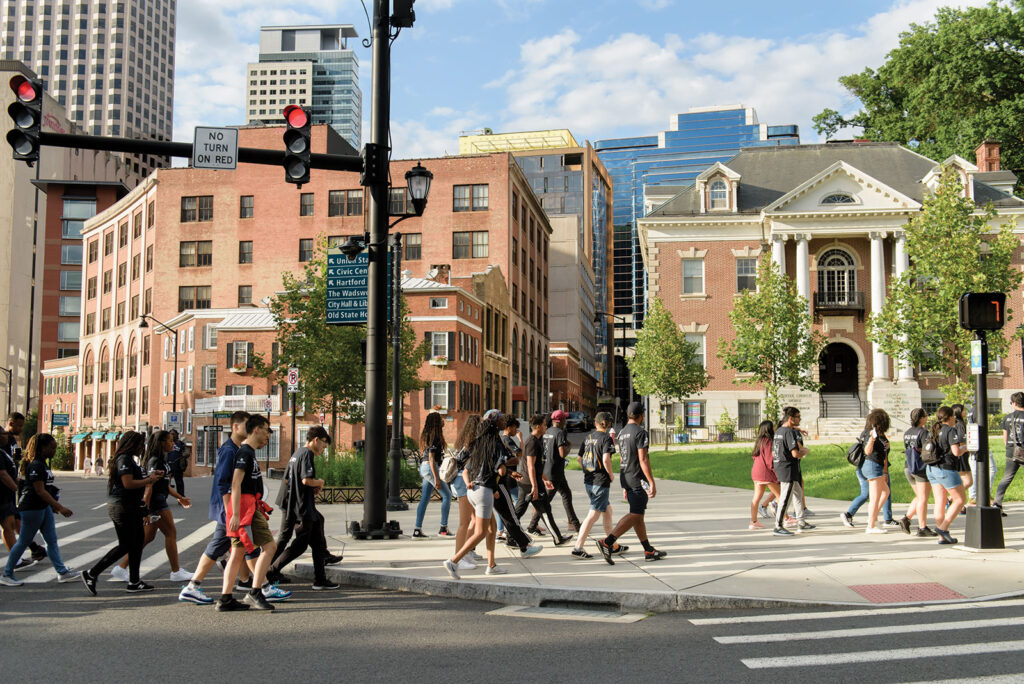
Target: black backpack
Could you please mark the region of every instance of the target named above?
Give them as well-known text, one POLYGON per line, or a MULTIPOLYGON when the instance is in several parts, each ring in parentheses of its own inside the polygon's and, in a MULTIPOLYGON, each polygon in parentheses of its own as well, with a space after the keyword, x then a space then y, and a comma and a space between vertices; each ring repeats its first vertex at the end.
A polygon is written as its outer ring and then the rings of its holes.
POLYGON ((847 449, 847 459, 850 464, 856 468, 860 468, 863 464, 865 459, 864 446, 862 442, 858 439, 847 449))
POLYGON ((936 440, 931 431, 927 429, 922 437, 922 447, 920 455, 921 461, 927 466, 937 466, 942 460, 942 453, 936 440))

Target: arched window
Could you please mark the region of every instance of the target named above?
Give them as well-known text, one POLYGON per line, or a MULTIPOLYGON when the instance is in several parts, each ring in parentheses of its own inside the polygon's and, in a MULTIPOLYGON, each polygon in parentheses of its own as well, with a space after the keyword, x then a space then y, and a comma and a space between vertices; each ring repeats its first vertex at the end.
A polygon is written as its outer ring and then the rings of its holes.
POLYGON ((133 335, 130 342, 128 356, 128 374, 129 378, 133 378, 137 376, 138 366, 138 357, 136 341, 133 335))
POLYGON ((832 193, 828 195, 821 200, 821 205, 856 204, 856 199, 850 194, 843 192, 838 192, 836 193, 832 193))
POLYGON ((831 304, 842 305, 854 303, 856 296, 856 261, 846 250, 834 248, 826 251, 819 258, 817 263, 818 283, 818 300, 825 304, 831 304))
POLYGON ((728 208, 728 187, 724 180, 714 180, 709 187, 710 209, 723 209, 728 208))
POLYGON ((125 358, 124 346, 119 339, 115 348, 114 362, 115 368, 115 380, 121 380, 124 378, 125 362, 124 364, 125 358))
POLYGON ((110 358, 109 349, 105 346, 101 351, 100 360, 100 370, 99 374, 101 383, 108 382, 110 377, 110 358))
POLYGON ((83 385, 92 385, 94 380, 94 374, 95 370, 94 365, 94 356, 91 349, 86 352, 83 372, 84 376, 83 381, 83 385))

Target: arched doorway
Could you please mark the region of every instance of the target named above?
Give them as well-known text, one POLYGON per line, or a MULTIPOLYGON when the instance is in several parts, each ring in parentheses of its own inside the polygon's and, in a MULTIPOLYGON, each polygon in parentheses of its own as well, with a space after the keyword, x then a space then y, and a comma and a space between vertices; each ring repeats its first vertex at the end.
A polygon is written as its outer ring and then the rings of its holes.
POLYGON ((821 393, 856 393, 859 388, 858 357, 855 351, 849 345, 839 342, 828 344, 822 352, 819 358, 819 380, 822 384, 821 393))

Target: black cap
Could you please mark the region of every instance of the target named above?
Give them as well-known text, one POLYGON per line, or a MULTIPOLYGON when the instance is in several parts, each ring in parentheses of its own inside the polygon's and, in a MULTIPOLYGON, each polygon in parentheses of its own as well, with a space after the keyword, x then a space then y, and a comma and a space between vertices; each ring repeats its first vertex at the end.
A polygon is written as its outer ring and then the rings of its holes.
POLYGON ((641 415, 645 413, 644 406, 642 402, 634 401, 628 405, 627 410, 627 415, 630 416, 637 415, 641 415))

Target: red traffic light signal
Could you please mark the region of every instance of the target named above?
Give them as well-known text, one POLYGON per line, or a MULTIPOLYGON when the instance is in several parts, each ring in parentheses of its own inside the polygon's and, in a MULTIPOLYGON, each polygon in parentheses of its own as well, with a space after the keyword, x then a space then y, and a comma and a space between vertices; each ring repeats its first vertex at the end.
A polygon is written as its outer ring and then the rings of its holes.
POLYGON ((283 111, 286 127, 284 134, 285 155, 284 162, 287 182, 295 184, 299 187, 310 180, 310 171, 311 135, 310 126, 311 118, 308 110, 298 105, 289 105, 283 111))
POLYGON ((22 75, 16 75, 10 81, 10 87, 15 96, 15 102, 8 107, 8 112, 15 126, 7 133, 6 138, 13 149, 13 159, 20 161, 25 161, 31 164, 39 160, 39 139, 41 131, 43 83, 37 79, 30 79, 22 75))
POLYGON ((959 299, 959 321, 962 328, 969 330, 997 330, 1002 329, 1005 323, 1006 295, 1002 293, 966 293, 959 299))

